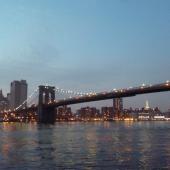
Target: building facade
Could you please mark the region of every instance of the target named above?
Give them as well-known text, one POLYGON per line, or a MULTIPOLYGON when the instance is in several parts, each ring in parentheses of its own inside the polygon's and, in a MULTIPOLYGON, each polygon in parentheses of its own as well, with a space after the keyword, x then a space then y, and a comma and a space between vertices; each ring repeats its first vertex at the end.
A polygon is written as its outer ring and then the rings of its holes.
POLYGON ((113 107, 102 107, 101 110, 101 112, 103 120, 109 120, 109 119, 113 120, 114 116, 114 114, 113 107))
POLYGON ((121 114, 123 110, 123 99, 121 98, 114 98, 113 101, 113 106, 114 116, 116 117, 120 117, 121 114))
POLYGON ((82 108, 78 110, 77 109, 77 114, 81 120, 92 120, 96 119, 100 117, 100 110, 94 107, 84 107, 82 108))
POLYGON ((14 109, 23 103, 27 98, 27 92, 28 86, 26 80, 16 81, 16 80, 12 82, 11 81, 10 94, 10 108, 13 109, 14 109))
POLYGON ((2 111, 2 112, 8 109, 9 107, 9 102, 6 96, 5 98, 1 89, 0 91, 0 111, 2 111))

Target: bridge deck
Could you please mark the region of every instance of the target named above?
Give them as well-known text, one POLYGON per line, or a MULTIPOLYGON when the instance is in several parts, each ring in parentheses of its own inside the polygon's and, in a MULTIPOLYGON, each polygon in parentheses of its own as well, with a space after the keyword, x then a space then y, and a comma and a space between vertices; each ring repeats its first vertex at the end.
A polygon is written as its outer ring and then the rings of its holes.
POLYGON ((68 99, 60 100, 54 103, 50 103, 45 107, 56 107, 66 105, 82 103, 87 102, 97 101, 110 99, 117 98, 126 97, 130 97, 141 94, 154 93, 159 92, 170 91, 170 83, 162 83, 164 84, 160 84, 151 86, 142 86, 134 88, 122 89, 118 90, 114 90, 110 92, 105 92, 94 94, 90 94, 86 96, 70 98, 68 99))
MULTIPOLYGON (((154 85, 146 86, 144 85, 139 87, 133 88, 122 89, 110 91, 111 92, 106 92, 91 94, 84 96, 75 97, 61 100, 59 100, 53 103, 45 104, 44 107, 47 108, 52 108, 67 105, 76 104, 80 103, 97 101, 111 99, 115 98, 130 97, 135 96, 141 94, 154 93, 159 92, 170 91, 170 82, 166 82, 166 83, 154 85)), ((37 111, 37 106, 31 106, 33 107, 17 110, 13 112, 21 112, 37 111)))

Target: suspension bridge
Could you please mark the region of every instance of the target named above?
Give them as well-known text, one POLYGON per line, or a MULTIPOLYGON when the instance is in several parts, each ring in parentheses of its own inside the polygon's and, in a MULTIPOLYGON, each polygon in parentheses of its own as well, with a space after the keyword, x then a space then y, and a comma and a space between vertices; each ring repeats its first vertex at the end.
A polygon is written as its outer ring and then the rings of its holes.
POLYGON ((39 123, 53 123, 55 122, 55 118, 56 108, 60 106, 64 106, 69 105, 82 103, 89 102, 98 101, 117 98, 130 97, 142 94, 161 92, 170 91, 170 82, 168 80, 164 83, 152 85, 146 85, 144 84, 138 87, 134 87, 119 89, 114 89, 110 91, 104 92, 98 92, 100 93, 93 92, 85 93, 81 92, 77 92, 70 90, 65 90, 54 86, 42 85, 35 89, 31 95, 19 106, 15 109, 6 111, 6 113, 18 113, 25 112, 23 113, 33 112, 37 112, 38 116, 38 119, 39 123), (57 100, 56 97, 60 97, 57 100), (65 96, 63 99, 63 95, 65 96))

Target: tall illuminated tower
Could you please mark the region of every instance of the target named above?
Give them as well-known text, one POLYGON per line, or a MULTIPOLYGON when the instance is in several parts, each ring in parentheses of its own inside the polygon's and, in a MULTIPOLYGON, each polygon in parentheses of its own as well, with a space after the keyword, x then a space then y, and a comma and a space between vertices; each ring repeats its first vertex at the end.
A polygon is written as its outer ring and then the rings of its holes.
POLYGON ((149 101, 147 100, 146 99, 145 106, 145 110, 149 110, 150 109, 149 105, 149 101))

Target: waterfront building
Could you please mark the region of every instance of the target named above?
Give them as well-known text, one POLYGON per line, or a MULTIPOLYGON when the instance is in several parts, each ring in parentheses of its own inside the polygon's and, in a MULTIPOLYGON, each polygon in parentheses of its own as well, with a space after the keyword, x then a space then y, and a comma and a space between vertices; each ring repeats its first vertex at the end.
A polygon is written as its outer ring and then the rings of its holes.
POLYGON ((138 120, 150 120, 150 114, 147 112, 141 112, 143 113, 139 113, 138 116, 138 120))
POLYGON ((155 111, 155 109, 150 108, 148 99, 145 103, 144 109, 143 107, 138 113, 138 120, 153 120, 155 115, 158 114, 158 111, 155 111))
POLYGON ((157 121, 161 120, 165 120, 165 116, 163 115, 155 115, 153 118, 153 120, 159 120, 157 121))
POLYGON ((79 117, 79 119, 84 120, 94 120, 100 118, 100 110, 94 107, 84 107, 82 108, 78 110, 77 109, 77 114, 79 117))
POLYGON ((102 107, 101 110, 102 117, 104 120, 108 120, 112 119, 113 121, 114 115, 113 107, 102 107))
POLYGON ((56 120, 61 121, 65 121, 72 120, 73 116, 72 112, 71 107, 63 106, 65 107, 59 107, 57 110, 56 116, 56 120))

